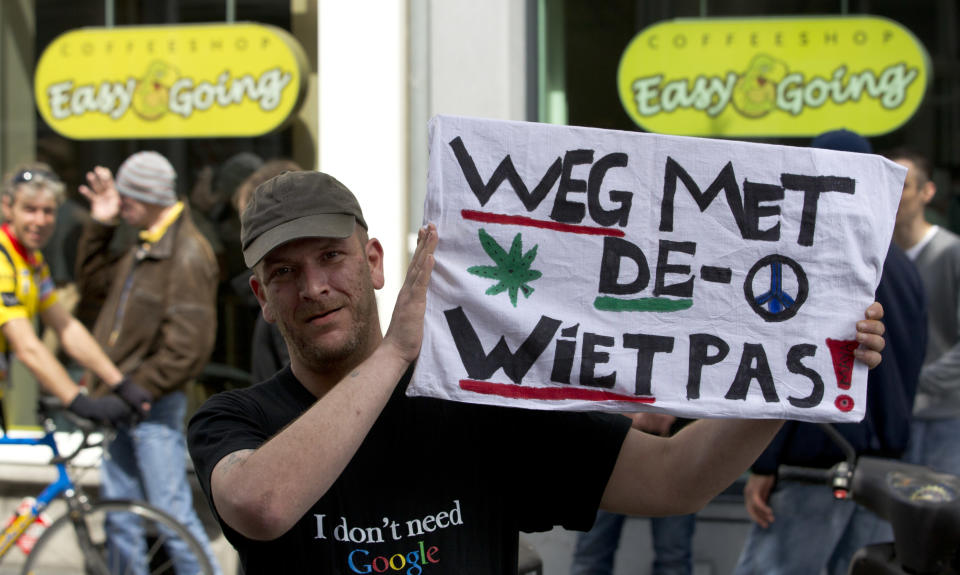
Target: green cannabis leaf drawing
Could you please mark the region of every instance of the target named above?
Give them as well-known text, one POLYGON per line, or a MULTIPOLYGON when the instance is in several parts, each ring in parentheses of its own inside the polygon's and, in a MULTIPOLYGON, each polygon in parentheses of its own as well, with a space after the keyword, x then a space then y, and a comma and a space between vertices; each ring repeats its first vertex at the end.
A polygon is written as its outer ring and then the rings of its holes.
POLYGON ((524 254, 523 251, 521 234, 517 233, 513 240, 509 252, 505 251, 482 227, 479 231, 480 243, 484 250, 494 262, 496 266, 472 266, 467 269, 468 273, 485 278, 499 281, 484 292, 491 297, 507 291, 513 307, 517 307, 517 297, 518 291, 522 292, 525 298, 529 298, 535 289, 527 284, 541 277, 542 273, 538 270, 530 269, 537 253, 537 245, 524 254))

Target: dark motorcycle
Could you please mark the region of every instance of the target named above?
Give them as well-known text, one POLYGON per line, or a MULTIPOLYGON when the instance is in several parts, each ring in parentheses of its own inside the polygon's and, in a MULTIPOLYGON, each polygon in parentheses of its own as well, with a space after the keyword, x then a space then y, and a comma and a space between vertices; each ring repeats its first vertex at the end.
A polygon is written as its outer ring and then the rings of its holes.
POLYGON ((927 467, 887 459, 864 456, 858 457, 846 439, 827 423, 821 427, 844 451, 847 459, 826 470, 782 465, 777 472, 780 479, 827 484, 832 488, 837 499, 850 499, 890 522, 894 533, 895 542, 870 545, 857 551, 852 560, 848 573, 852 575, 960 575, 960 477, 936 472, 927 467))

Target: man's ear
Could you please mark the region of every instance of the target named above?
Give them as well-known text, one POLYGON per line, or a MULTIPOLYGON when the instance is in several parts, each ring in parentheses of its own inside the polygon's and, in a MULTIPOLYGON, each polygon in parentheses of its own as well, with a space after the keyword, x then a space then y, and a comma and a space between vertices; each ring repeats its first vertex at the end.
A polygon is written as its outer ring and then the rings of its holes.
POLYGON ((928 204, 934 199, 936 192, 936 184, 932 180, 928 180, 923 186, 921 193, 922 200, 924 205, 928 204))
POLYGON ((267 300, 265 287, 259 279, 256 272, 254 272, 249 279, 249 284, 260 305, 264 319, 269 323, 273 324, 276 320, 274 313, 273 315, 272 307, 267 300))
POLYGON ((383 248, 379 241, 375 238, 371 238, 365 245, 365 252, 366 258, 371 275, 372 282, 375 289, 381 289, 384 285, 385 281, 384 277, 383 260, 383 248))

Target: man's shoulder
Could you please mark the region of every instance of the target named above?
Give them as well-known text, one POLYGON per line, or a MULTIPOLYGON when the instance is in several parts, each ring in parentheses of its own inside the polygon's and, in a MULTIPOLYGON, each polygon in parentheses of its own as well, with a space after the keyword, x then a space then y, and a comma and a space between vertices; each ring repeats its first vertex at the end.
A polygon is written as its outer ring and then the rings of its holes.
POLYGON ((259 382, 248 386, 228 390, 217 393, 209 398, 203 407, 219 403, 245 404, 260 403, 263 398, 276 397, 281 394, 288 394, 288 384, 283 380, 278 378, 278 374, 265 381, 259 382))
POLYGON ((27 264, 19 254, 11 242, 6 233, 0 233, 0 270, 8 273, 12 273, 16 267, 21 267, 27 264))
POLYGON ((215 253, 209 243, 196 226, 189 213, 185 212, 181 216, 182 220, 175 233, 176 237, 175 248, 177 252, 176 256, 178 260, 187 262, 192 266, 217 266, 215 253))
POLYGON ((197 411, 197 415, 202 416, 225 411, 236 412, 257 412, 266 417, 281 416, 306 410, 312 402, 312 398, 293 376, 288 367, 267 380, 245 387, 224 391, 211 396, 197 411))
POLYGON ((933 241, 937 242, 950 247, 951 248, 960 250, 960 236, 950 230, 940 226, 937 230, 933 237, 933 241))
POLYGON ((951 262, 950 269, 956 268, 960 270, 960 236, 945 228, 939 226, 929 242, 922 250, 915 261, 918 268, 922 270, 938 269, 941 273, 950 271, 942 265, 946 262, 951 262))

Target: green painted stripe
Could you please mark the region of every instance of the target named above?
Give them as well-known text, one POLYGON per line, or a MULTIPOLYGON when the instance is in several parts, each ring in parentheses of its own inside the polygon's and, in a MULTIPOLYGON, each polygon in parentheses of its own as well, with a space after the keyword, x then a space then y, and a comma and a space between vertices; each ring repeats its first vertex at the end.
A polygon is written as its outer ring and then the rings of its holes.
POLYGON ((689 309, 693 304, 693 299, 687 299, 649 298, 629 299, 622 299, 605 296, 595 298, 594 307, 599 310, 604 311, 634 311, 667 312, 679 311, 689 309))

